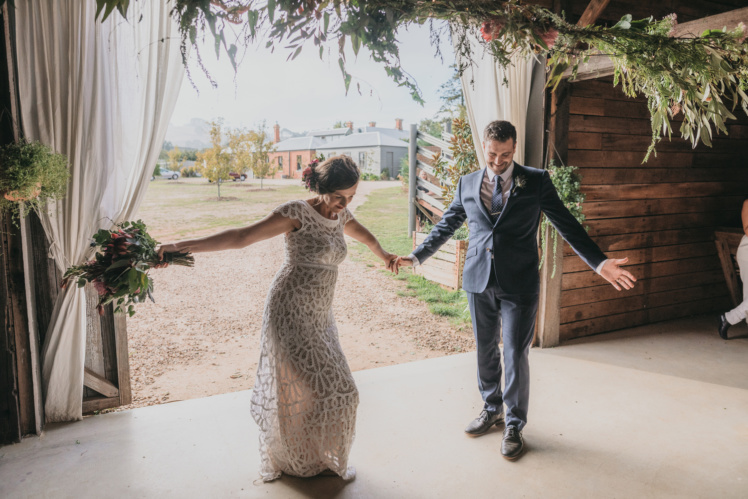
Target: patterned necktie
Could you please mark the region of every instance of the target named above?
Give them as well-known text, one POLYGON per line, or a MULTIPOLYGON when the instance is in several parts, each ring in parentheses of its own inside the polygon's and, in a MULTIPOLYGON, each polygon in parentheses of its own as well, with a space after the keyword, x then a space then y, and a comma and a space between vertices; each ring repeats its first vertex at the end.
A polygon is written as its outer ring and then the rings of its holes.
POLYGON ((503 201, 502 200, 502 179, 498 174, 494 178, 495 184, 494 191, 492 196, 491 209, 491 216, 493 221, 495 222, 500 214, 502 210, 503 201))

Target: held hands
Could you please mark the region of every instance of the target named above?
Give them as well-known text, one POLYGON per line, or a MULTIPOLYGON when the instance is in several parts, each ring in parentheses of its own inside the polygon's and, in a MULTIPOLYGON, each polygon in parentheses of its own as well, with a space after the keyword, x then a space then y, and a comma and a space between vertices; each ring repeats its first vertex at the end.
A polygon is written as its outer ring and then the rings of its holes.
POLYGON ((600 275, 613 285, 616 290, 621 291, 621 289, 633 289, 636 278, 629 272, 620 267, 628 262, 628 258, 624 258, 622 259, 608 259, 600 270, 600 275))
POLYGON ((384 251, 384 255, 381 257, 384 261, 386 265, 387 270, 389 270, 395 274, 399 274, 399 268, 403 266, 412 266, 412 261, 407 257, 401 257, 384 251))
POLYGON ((397 257, 393 263, 393 267, 392 271, 396 274, 400 273, 399 272, 399 268, 402 267, 412 266, 414 261, 409 257, 397 257))

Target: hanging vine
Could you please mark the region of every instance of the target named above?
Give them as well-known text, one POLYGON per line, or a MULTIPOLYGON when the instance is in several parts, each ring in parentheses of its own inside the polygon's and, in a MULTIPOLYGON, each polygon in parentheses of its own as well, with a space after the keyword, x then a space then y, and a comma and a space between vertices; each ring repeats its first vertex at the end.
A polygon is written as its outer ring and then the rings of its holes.
MULTIPOLYGON (((671 119, 679 113, 684 113, 679 132, 695 146, 699 140, 710 146, 714 130, 726 133, 725 120, 734 119, 733 111, 738 104, 748 115, 748 58, 747 29, 742 24, 732 30, 708 30, 698 36, 674 38, 675 16, 634 20, 627 14, 613 27, 573 25, 549 10, 536 5, 523 5, 520 0, 301 0, 173 0, 173 14, 179 22, 183 48, 196 43, 199 32, 209 30, 214 37, 216 52, 224 50, 235 66, 238 48, 262 37, 270 48, 288 50, 289 60, 298 56, 304 46, 311 44, 319 50, 320 57, 337 49, 338 62, 347 92, 353 79, 346 69, 346 45, 356 54, 365 46, 395 83, 408 89, 414 100, 422 102, 421 93, 416 81, 401 65, 397 40, 398 30, 410 25, 430 23, 432 43, 438 48, 438 42, 444 34, 453 37, 463 72, 473 63, 475 53, 470 37, 480 31, 484 42, 481 51, 488 50, 499 65, 506 67, 516 52, 547 57, 548 84, 555 87, 568 71, 575 76, 580 64, 596 53, 610 56, 614 65, 614 81, 629 96, 646 95, 651 116, 652 140, 645 161, 661 138, 672 136, 671 119), (236 25, 239 32, 234 42, 229 42, 226 27, 236 25), (436 26, 432 20, 448 21, 450 28, 436 26)), ((131 0, 95 0, 103 19, 116 10, 125 16, 131 0)))
MULTIPOLYGON (((557 166, 552 158, 547 169, 553 184, 563 204, 580 224, 584 224, 586 218, 582 210, 582 206, 586 198, 585 194, 581 192, 581 179, 576 172, 578 168, 574 166, 557 166)), ((559 234, 545 214, 543 213, 540 226, 541 242, 541 249, 540 268, 548 255, 556 255, 559 234), (552 252, 549 251, 549 245, 552 240, 552 252)), ((551 278, 555 276, 557 265, 554 257, 551 278)))

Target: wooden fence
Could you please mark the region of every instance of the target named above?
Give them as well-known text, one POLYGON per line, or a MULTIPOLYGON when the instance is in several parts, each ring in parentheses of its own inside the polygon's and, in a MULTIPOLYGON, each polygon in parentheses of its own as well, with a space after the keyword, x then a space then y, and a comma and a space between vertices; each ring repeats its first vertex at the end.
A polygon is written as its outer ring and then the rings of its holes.
MULTIPOLYGON (((409 233, 413 239, 413 249, 425 240, 427 234, 417 233, 417 212, 434 223, 440 219, 446 208, 443 196, 443 190, 432 165, 435 158, 440 155, 442 161, 453 165, 449 142, 451 134, 444 134, 441 139, 417 131, 416 125, 411 125, 410 149, 409 188, 410 207, 409 216, 409 233)), ((450 289, 460 289, 462 285, 462 274, 468 241, 450 240, 442 246, 440 250, 428 260, 414 269, 414 273, 450 289)))

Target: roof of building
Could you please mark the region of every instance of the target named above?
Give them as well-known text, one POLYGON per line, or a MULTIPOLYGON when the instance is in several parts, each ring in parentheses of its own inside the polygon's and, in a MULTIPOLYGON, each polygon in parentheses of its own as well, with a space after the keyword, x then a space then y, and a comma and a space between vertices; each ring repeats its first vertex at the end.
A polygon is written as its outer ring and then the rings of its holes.
POLYGON ((408 130, 399 130, 395 128, 373 127, 364 127, 362 132, 380 132, 389 135, 398 139, 402 139, 409 140, 409 136, 410 134, 408 130))
POLYGON ((314 130, 307 133, 307 136, 331 136, 346 135, 352 132, 348 127, 342 127, 344 128, 339 128, 318 130, 314 130))
POLYGON ((368 132, 355 133, 327 143, 317 146, 317 150, 334 150, 348 148, 375 147, 380 146, 399 147, 408 148, 408 143, 387 133, 380 131, 366 131, 368 132))
POLYGON ((302 137, 297 137, 286 139, 275 144, 275 152, 299 151, 306 150, 315 150, 325 143, 321 138, 314 136, 304 136, 302 137))

